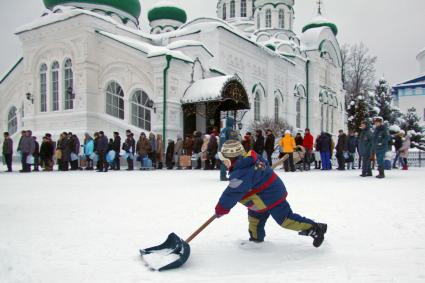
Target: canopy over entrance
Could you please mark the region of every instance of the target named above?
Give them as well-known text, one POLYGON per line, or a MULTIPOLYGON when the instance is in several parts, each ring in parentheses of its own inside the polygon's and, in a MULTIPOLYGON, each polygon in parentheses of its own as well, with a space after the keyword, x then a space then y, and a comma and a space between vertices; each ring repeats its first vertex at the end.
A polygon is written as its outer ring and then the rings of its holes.
POLYGON ((250 107, 248 96, 240 78, 236 75, 232 76, 222 76, 200 80, 192 84, 187 90, 181 101, 183 105, 184 119, 184 130, 185 134, 191 134, 196 130, 204 132, 208 132, 215 128, 221 129, 220 123, 223 113, 232 113, 232 116, 238 116, 238 111, 246 112, 250 107))

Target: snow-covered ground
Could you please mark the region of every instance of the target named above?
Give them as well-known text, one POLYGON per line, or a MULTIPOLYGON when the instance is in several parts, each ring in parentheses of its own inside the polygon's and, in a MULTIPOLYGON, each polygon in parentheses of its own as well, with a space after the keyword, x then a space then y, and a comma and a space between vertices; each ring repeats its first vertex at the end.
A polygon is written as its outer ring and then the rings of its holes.
POLYGON ((294 211, 329 224, 327 237, 321 249, 313 248, 311 239, 280 228, 271 218, 267 225, 267 242, 256 249, 241 248, 240 242, 248 237, 246 211, 240 204, 227 216, 216 221, 191 243, 192 253, 187 263, 179 269, 160 273, 148 271, 143 265, 138 253, 138 249, 160 244, 172 231, 184 238, 213 214, 213 209, 226 183, 217 182, 218 172, 192 171, 121 172, 99 173, 90 172, 44 173, 23 175, 0 173, 0 282, 51 283, 115 282, 119 283, 144 282, 425 282, 425 169, 413 169, 407 172, 390 171, 386 180, 361 179, 356 171, 322 173, 318 171, 288 174, 278 171, 289 191, 288 199, 294 211))

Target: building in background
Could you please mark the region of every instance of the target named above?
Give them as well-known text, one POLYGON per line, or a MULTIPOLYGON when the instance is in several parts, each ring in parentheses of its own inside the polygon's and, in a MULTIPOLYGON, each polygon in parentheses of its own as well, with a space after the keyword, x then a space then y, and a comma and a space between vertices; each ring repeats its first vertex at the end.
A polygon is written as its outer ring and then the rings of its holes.
POLYGON ((421 120, 420 121, 421 125, 425 125, 425 49, 418 54, 416 58, 419 64, 420 69, 420 73, 417 77, 402 83, 393 86, 392 92, 394 99, 395 103, 400 109, 404 114, 409 109, 413 107, 416 109, 417 113, 421 120))
POLYGON ((200 17, 188 21, 185 10, 170 1, 159 1, 147 12, 149 23, 140 23, 141 6, 138 0, 43 0, 47 9, 39 18, 15 31, 23 45, 23 56, 17 63, 0 81, 0 131, 10 131, 15 140, 20 129, 32 129, 36 137, 50 131, 56 137, 64 130, 79 134, 101 130, 109 133, 116 131, 124 133, 127 128, 135 132, 148 132, 161 133, 165 139, 197 130, 204 132, 219 126, 224 116, 235 116, 241 129, 246 130, 252 121, 267 118, 285 120, 299 131, 308 126, 316 134, 322 131, 334 133, 345 125, 344 96, 341 74, 341 54, 337 37, 338 27, 322 15, 320 0, 317 17, 305 25, 299 37, 293 30, 295 0, 219 0, 217 4, 217 18, 200 17), (140 26, 150 25, 150 33, 141 32, 140 26))

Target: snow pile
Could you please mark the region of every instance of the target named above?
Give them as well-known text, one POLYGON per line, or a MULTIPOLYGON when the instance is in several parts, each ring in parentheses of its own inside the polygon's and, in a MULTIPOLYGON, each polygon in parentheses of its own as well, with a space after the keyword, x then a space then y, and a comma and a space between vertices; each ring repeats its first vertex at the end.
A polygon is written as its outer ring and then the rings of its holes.
POLYGON ((182 99, 182 103, 192 103, 210 101, 221 100, 221 92, 226 82, 235 77, 233 76, 220 76, 218 77, 208 78, 197 81, 188 88, 185 94, 182 99))
POLYGON ((172 252, 174 251, 170 249, 163 249, 165 250, 161 250, 146 254, 142 256, 144 262, 145 262, 146 266, 156 271, 163 267, 167 266, 169 264, 178 260, 179 259, 179 255, 172 252))

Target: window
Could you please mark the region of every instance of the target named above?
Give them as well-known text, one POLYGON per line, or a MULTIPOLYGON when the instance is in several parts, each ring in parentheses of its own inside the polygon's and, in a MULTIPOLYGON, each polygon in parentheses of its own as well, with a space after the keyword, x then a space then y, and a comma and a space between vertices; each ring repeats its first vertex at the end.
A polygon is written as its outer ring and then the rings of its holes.
POLYGON ((269 9, 267 10, 266 11, 266 28, 271 28, 271 10, 269 9))
POLYGON ((234 18, 235 16, 235 1, 233 0, 230 2, 230 18, 234 18))
POLYGON ((47 66, 46 64, 42 64, 40 68, 40 112, 46 112, 47 110, 47 66))
POLYGON ((246 17, 247 15, 247 7, 246 0, 241 0, 241 17, 246 17))
POLYGON ((254 102, 254 120, 256 121, 260 121, 260 115, 261 117, 260 109, 261 105, 260 98, 260 93, 258 91, 255 93, 254 102))
POLYGON ((226 12, 227 14, 226 8, 226 4, 223 4, 223 12, 222 10, 223 16, 223 20, 226 20, 227 16, 226 12))
POLYGON ((7 121, 8 129, 9 134, 12 135, 16 133, 17 131, 18 120, 17 119, 17 110, 15 106, 11 107, 8 113, 8 117, 7 121))
POLYGON ((150 99, 146 93, 142 91, 138 90, 133 95, 131 101, 131 124, 147 131, 151 131, 151 109, 147 106, 150 99))
POLYGON ((281 9, 279 11, 279 28, 283 28, 282 29, 285 27, 284 20, 284 11, 285 10, 281 9))
POLYGON ((58 111, 59 109, 59 64, 56 60, 52 65, 51 77, 52 83, 51 88, 52 86, 52 111, 58 111))
POLYGON ((260 29, 261 27, 261 18, 259 13, 257 13, 257 29, 260 29))
POLYGON ((279 107, 280 109, 279 101, 278 97, 275 98, 274 107, 274 116, 275 122, 278 122, 279 120, 279 107))
POLYGON ((298 98, 296 104, 296 126, 297 128, 301 128, 301 98, 298 98))
POLYGON ((124 93, 121 87, 118 83, 114 82, 110 82, 108 86, 106 92, 106 113, 112 116, 120 119, 124 119, 124 93))
POLYGON ((73 86, 73 77, 72 62, 69 58, 65 61, 64 68, 64 88, 65 92, 64 99, 64 106, 65 110, 73 109, 73 91, 74 93, 73 86))

